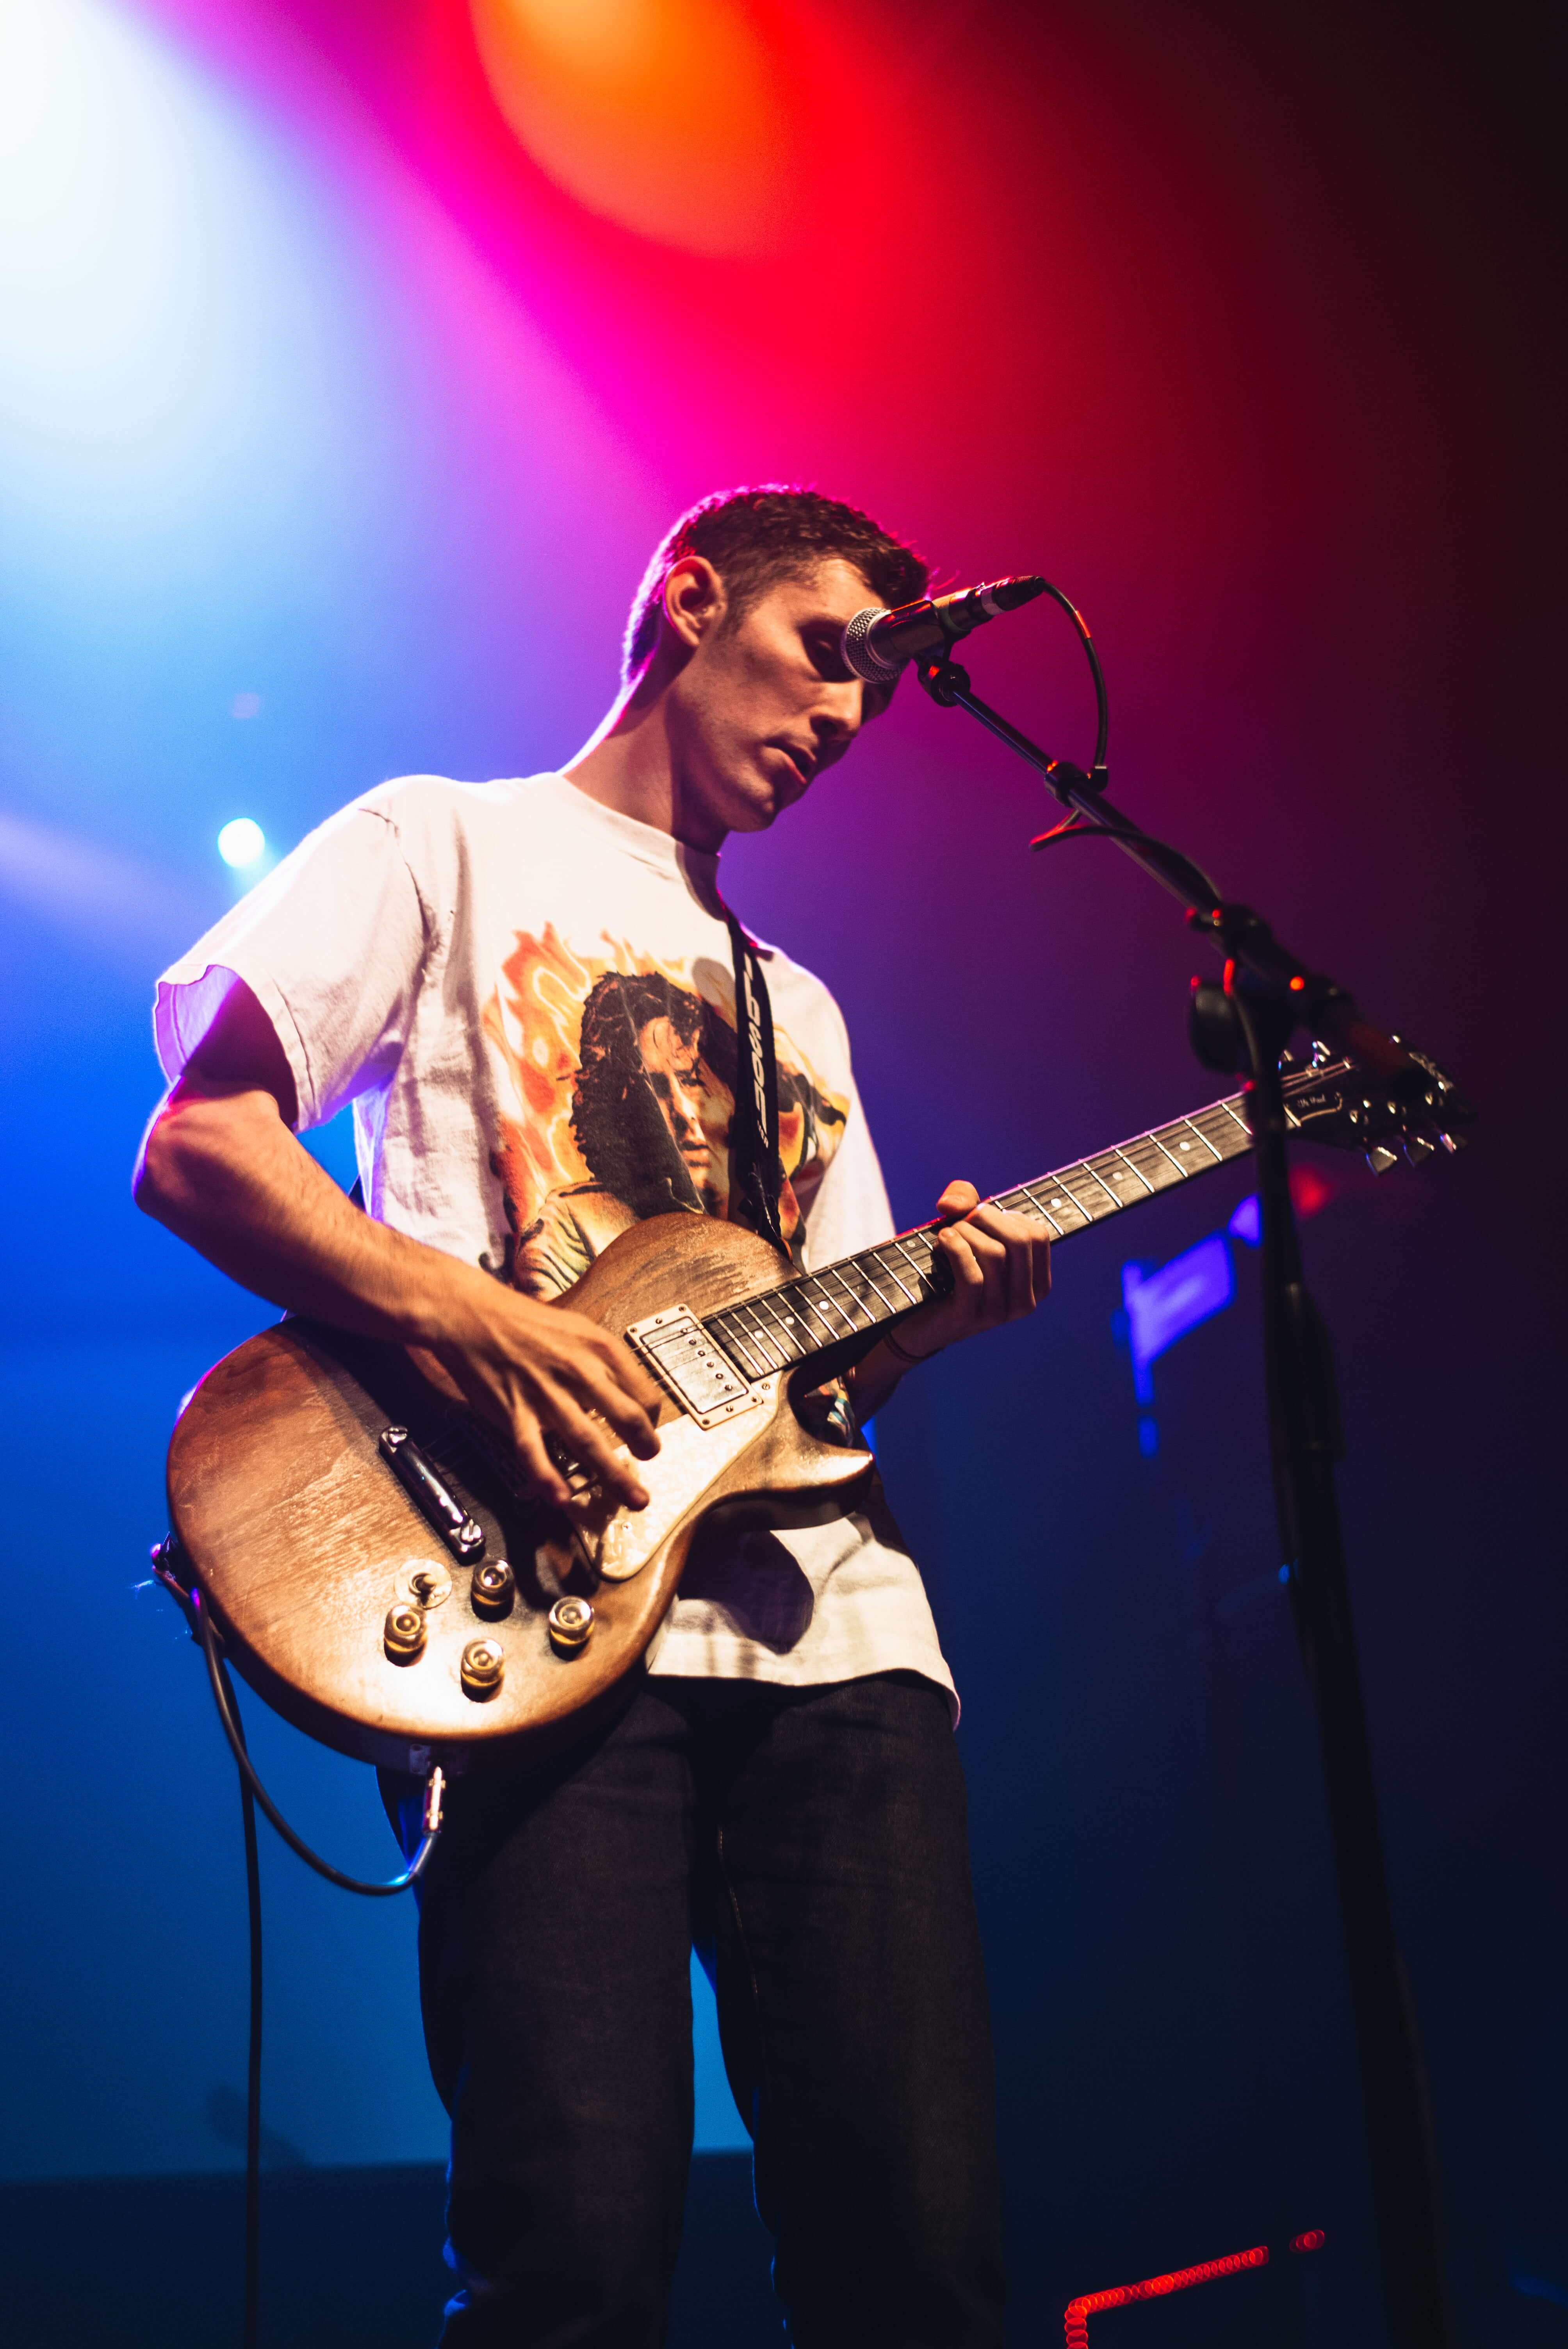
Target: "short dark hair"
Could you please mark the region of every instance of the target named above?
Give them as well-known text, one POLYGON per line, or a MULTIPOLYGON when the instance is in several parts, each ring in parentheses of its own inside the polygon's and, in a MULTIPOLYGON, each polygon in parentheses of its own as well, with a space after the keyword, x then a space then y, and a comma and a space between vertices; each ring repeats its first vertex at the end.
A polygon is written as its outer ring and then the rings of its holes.
POLYGON ((724 581, 731 617, 738 616, 778 579, 802 574, 822 561, 841 557, 860 570, 873 593, 891 609, 914 600, 924 592, 930 568, 913 549, 887 533, 864 512, 810 489, 774 483, 716 493, 695 505, 676 522, 654 554, 634 603, 624 638, 622 678, 628 683, 655 647, 665 584, 676 562, 694 554, 709 561, 724 581))

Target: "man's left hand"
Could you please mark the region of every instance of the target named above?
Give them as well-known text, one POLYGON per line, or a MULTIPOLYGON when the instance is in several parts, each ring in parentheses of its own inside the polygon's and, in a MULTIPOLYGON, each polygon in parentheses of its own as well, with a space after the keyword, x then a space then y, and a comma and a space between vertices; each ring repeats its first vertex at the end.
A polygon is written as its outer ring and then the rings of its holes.
POLYGON ((974 1184, 955 1179, 944 1188, 936 1205, 944 1226, 936 1243, 953 1272, 953 1290, 900 1322, 896 1333, 899 1347, 912 1356, 924 1357, 959 1340, 1026 1315, 1048 1294, 1050 1287, 1050 1242, 1048 1229, 1038 1221, 982 1203, 974 1184))

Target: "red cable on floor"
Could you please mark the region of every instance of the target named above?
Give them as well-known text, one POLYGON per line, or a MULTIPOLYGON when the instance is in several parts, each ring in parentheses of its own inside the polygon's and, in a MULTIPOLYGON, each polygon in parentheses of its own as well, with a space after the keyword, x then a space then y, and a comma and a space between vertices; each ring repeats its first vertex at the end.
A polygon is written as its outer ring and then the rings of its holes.
MULTIPOLYGON (((1092 2314, 1139 2301, 1160 2297, 1248 2269, 1267 2265, 1270 2256, 1268 2247, 1260 2245, 1228 2256, 1131 2283, 1082 2295, 1069 2302, 1065 2313, 1065 2349, 1088 2349, 1088 2319, 1092 2314)), ((1291 2239, 1290 2250, 1302 2253, 1320 2248, 1325 2240, 1323 2230, 1314 2229, 1291 2239)))

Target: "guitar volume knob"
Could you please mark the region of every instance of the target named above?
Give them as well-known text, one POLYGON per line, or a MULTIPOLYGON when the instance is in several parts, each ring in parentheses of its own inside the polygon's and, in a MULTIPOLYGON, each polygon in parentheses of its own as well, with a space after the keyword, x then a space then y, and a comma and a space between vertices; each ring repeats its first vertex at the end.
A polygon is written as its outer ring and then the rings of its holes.
POLYGON ((584 1648, 594 1628, 594 1610, 590 1601, 579 1596, 568 1595, 557 1600, 552 1608, 548 1619, 548 1632, 552 1648, 562 1656, 574 1656, 584 1648))
POLYGON ((504 1672, 504 1651, 500 1643, 492 1639, 483 1638, 469 1642, 463 1650, 460 1661, 460 1683, 465 1693, 478 1702, 492 1697, 500 1685, 504 1672))
POLYGON ((515 1580, 510 1563, 503 1558, 486 1562, 474 1570, 470 1583, 470 1600, 475 1611, 484 1617, 500 1618, 511 1612, 515 1592, 515 1580))
POLYGON ((426 1642, 427 1626, 424 1611, 409 1599, 395 1602, 387 1613, 384 1624, 384 1645, 389 1658, 396 1662, 410 1662, 422 1653, 426 1642))

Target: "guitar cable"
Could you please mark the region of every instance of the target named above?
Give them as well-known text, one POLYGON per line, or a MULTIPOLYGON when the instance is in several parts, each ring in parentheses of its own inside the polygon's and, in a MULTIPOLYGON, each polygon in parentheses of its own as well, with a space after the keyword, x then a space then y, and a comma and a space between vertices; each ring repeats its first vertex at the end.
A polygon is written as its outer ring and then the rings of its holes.
POLYGON ((441 1829, 445 1776, 438 1764, 426 1780, 422 1839, 406 1869, 388 1880, 364 1880, 338 1869, 315 1851, 289 1824, 267 1793, 250 1757, 237 1698, 222 1649, 222 1637, 192 1575, 182 1580, 176 1565, 190 1568, 176 1537, 170 1535, 150 1552, 154 1576, 181 1608, 193 1638, 201 1649, 218 1715, 238 1769, 242 1819, 247 1893, 249 1966, 242 2349, 259 2349, 260 2179, 263 2021, 263 1957, 260 1861, 255 1814, 258 1806, 280 1837, 303 1862, 338 1889, 365 1897, 389 1897, 411 1889, 424 1874, 441 1829))
POLYGON ((264 1788, 249 1756, 232 1681, 218 1647, 219 1636, 198 1590, 190 1595, 196 1638, 202 1649, 217 1710, 246 1791, 289 1847, 310 1868, 337 1888, 366 1898, 396 1895, 412 1888, 424 1873, 440 1830, 445 1775, 438 1764, 427 1779, 423 1837, 407 1869, 388 1880, 364 1880, 339 1870, 308 1846, 281 1814, 264 1788))

